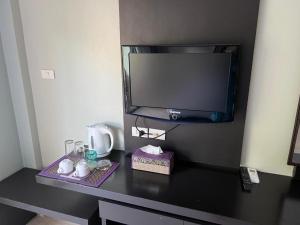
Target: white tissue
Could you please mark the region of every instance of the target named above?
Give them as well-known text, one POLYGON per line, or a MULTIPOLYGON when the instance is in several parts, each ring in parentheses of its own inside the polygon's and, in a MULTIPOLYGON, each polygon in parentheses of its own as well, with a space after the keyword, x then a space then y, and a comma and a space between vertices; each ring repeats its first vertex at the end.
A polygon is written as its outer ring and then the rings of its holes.
POLYGON ((158 155, 163 153, 162 149, 160 149, 162 148, 158 146, 158 147, 150 145, 146 145, 148 146, 145 146, 141 148, 140 149, 144 152, 150 154, 158 155))

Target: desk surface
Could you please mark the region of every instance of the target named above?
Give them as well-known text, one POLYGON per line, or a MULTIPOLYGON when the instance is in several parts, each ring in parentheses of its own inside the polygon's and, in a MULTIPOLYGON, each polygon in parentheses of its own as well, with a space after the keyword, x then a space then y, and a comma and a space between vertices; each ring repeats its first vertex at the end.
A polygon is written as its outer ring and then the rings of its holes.
MULTIPOLYGON (((140 171, 132 170, 131 165, 130 157, 125 156, 125 153, 121 151, 114 151, 109 157, 111 160, 120 162, 120 166, 113 175, 106 180, 99 188, 93 188, 38 176, 35 179, 40 183, 63 188, 97 196, 103 198, 131 204, 199 220, 225 225, 280 225, 290 224, 290 208, 300 208, 300 198, 295 192, 291 195, 291 188, 300 190, 300 185, 293 183, 290 177, 261 173, 260 174, 261 183, 255 186, 250 194, 242 191, 240 181, 239 174, 203 168, 180 165, 175 165, 175 170, 171 176, 163 175, 140 171)), ((300 211, 297 216, 291 220, 296 221, 300 211)))
POLYGON ((54 218, 66 220, 80 224, 88 224, 97 216, 98 208, 98 200, 96 197, 52 187, 51 187, 35 183, 35 176, 40 171, 32 169, 24 168, 0 182, 0 203, 14 207, 49 216, 54 218))

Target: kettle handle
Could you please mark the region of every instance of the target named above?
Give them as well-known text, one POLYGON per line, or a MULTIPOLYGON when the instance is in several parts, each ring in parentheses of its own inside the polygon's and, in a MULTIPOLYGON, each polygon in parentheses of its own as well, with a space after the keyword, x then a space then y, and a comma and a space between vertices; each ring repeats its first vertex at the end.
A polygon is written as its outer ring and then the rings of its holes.
POLYGON ((110 139, 110 142, 111 144, 108 150, 107 151, 107 152, 111 152, 111 151, 113 148, 114 143, 114 139, 112 131, 109 127, 106 127, 105 132, 105 133, 109 135, 110 139))

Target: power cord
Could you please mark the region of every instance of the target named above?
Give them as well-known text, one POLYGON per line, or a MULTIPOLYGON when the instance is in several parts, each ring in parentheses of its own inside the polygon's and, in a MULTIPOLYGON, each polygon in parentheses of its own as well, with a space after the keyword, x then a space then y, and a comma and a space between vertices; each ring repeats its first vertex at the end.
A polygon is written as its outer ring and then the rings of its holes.
MULTIPOLYGON (((151 134, 148 132, 142 131, 144 130, 139 130, 138 126, 137 125, 138 120, 139 116, 136 116, 135 123, 135 127, 138 132, 139 132, 139 137, 140 137, 146 134, 147 135, 151 134)), ((181 125, 182 124, 178 124, 174 126, 169 129, 163 133, 153 138, 149 138, 152 139, 156 139, 164 135, 165 135, 175 129, 181 125)))
POLYGON ((149 131, 148 133, 142 130, 139 130, 138 125, 137 127, 137 123, 139 116, 136 116, 135 123, 135 127, 136 129, 139 133, 139 137, 141 137, 146 134, 149 135, 149 131))

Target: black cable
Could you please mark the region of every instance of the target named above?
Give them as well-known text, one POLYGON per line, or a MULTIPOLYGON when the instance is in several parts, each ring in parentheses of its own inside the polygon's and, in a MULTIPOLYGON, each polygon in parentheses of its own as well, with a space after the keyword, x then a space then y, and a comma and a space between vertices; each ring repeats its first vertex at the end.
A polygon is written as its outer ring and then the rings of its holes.
POLYGON ((136 116, 135 123, 135 127, 136 129, 139 133, 139 137, 140 137, 146 134, 149 135, 149 131, 148 133, 144 131, 138 129, 137 123, 139 116, 136 116))
MULTIPOLYGON (((153 138, 148 138, 151 139, 156 139, 164 135, 165 135, 175 129, 181 125, 182 124, 178 124, 174 126, 168 130, 161 134, 153 138)), ((136 116, 135 123, 135 127, 139 133, 139 135, 140 137, 146 134, 148 135, 151 133, 143 131, 138 129, 137 123, 139 116, 136 116)), ((149 128, 148 129, 149 131, 149 128)))

